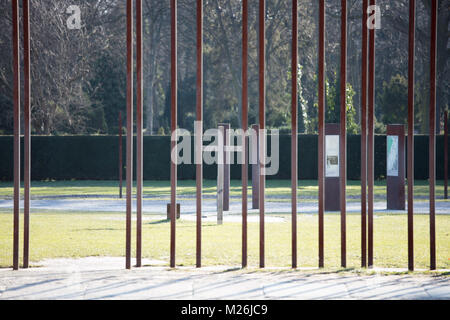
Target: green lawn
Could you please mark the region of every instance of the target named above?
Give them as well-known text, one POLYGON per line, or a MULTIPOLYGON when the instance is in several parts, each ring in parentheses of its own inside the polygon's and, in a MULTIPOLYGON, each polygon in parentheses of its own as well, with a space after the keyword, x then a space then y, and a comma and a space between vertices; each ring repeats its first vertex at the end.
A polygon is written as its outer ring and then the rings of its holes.
MULTIPOLYGON (((106 195, 104 196, 118 195, 118 181, 49 181, 47 182, 32 182, 32 195, 37 196, 59 196, 106 195)), ((170 195, 170 181, 144 181, 144 196, 166 196, 170 195)), ((290 197, 290 180, 267 180, 266 187, 266 195, 290 197)), ((313 180, 300 180, 298 190, 300 197, 317 197, 318 191, 317 181, 313 180)), ((195 195, 195 181, 178 181, 177 195, 195 195)), ((429 193, 428 181, 415 181, 415 196, 420 197, 427 197, 429 193)), ((0 182, 0 198, 12 197, 13 191, 13 186, 11 182, 0 182)), ((356 196, 360 195, 360 181, 350 181, 349 179, 347 189, 347 196, 356 196)), ((214 195, 216 191, 216 182, 211 180, 205 180, 203 190, 205 195, 214 195)), ((386 185, 385 181, 376 181, 374 189, 375 195, 384 196, 386 193, 386 185)), ((241 181, 237 180, 231 180, 231 195, 241 195, 241 181)), ((436 189, 436 198, 443 198, 444 192, 443 181, 438 181, 436 189)), ((251 181, 249 189, 251 193, 251 181)))
MULTIPOLYGON (((71 258, 93 256, 123 256, 125 251, 125 227, 124 214, 110 213, 88 213, 50 212, 33 212, 31 219, 31 259, 35 264, 42 259, 64 257, 71 258)), ((398 267, 403 268, 407 266, 407 226, 406 215, 384 215, 376 215, 374 222, 374 241, 375 267, 398 267)), ((203 265, 240 265, 241 257, 241 223, 227 223, 222 226, 218 226, 212 223, 203 223, 203 265)), ((275 215, 286 218, 285 222, 266 223, 266 267, 288 267, 290 263, 291 251, 290 247, 291 227, 289 215, 275 215)), ((298 219, 298 247, 299 267, 317 267, 318 245, 318 224, 316 215, 301 215, 298 219)), ((143 231, 143 257, 152 259, 161 260, 169 264, 169 223, 165 221, 153 221, 144 220, 143 231)), ((195 222, 177 221, 177 265, 191 266, 195 265, 195 222)), ((325 263, 328 268, 338 268, 340 264, 340 217, 336 214, 327 214, 325 220, 325 263)), ((415 215, 415 268, 428 268, 429 254, 429 220, 427 215, 415 215)), ((436 216, 437 234, 437 268, 450 270, 450 216, 436 216)), ((360 268, 360 214, 350 214, 347 218, 348 267, 360 268)), ((0 267, 9 267, 12 263, 12 215, 10 211, 1 211, 0 216, 0 267)), ((249 223, 249 266, 258 267, 259 223, 249 223)), ((136 235, 133 229, 133 240, 136 235)))

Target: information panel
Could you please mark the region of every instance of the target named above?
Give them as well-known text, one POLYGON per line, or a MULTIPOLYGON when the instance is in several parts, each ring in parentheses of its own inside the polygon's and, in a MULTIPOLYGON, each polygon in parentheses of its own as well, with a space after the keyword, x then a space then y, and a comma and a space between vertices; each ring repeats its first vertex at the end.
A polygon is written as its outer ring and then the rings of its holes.
POLYGON ((387 137, 387 175, 390 176, 394 177, 398 177, 399 173, 399 137, 390 135, 388 136, 387 137))
POLYGON ((405 210, 405 134, 405 127, 402 125, 387 125, 386 148, 386 182, 387 186, 386 190, 387 194, 387 210, 405 210))
POLYGON ((339 177, 339 135, 327 135, 326 138, 326 177, 339 177))
POLYGON ((325 211, 340 211, 340 170, 339 166, 340 160, 339 154, 340 144, 340 124, 329 124, 328 122, 325 126, 325 164, 324 162, 325 170, 325 211))

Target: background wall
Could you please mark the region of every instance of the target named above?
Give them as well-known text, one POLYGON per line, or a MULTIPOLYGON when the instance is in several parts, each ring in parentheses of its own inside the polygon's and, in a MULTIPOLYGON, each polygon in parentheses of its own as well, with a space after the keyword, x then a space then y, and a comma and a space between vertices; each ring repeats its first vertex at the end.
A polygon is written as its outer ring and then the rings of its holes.
MULTIPOLYGON (((51 179, 58 180, 118 180, 118 136, 32 136, 32 180, 39 180, 51 179)), ((144 136, 144 180, 170 180, 170 136, 144 136)), ((317 135, 299 135, 299 179, 317 179, 317 135)), ((9 181, 13 180, 13 136, 0 136, 0 181, 9 181)), ((428 136, 417 135, 415 139, 415 178, 424 180, 428 179, 428 136)), ((348 180, 360 180, 360 135, 349 135, 347 151, 348 157, 348 180)), ((280 169, 278 175, 266 177, 270 179, 290 179, 290 135, 280 135, 280 169)), ((375 138, 375 179, 385 179, 386 165, 386 136, 378 134, 375 138)), ((443 136, 437 136, 437 179, 443 179, 443 141, 443 136)), ((195 179, 195 165, 179 165, 179 180, 195 179)), ((204 179, 217 179, 217 166, 204 164, 204 179)), ((241 179, 241 169, 239 165, 231 165, 231 179, 241 179)), ((124 151, 123 158, 125 178, 125 136, 123 141, 124 151)), ((267 145, 270 149, 270 138, 267 145)))

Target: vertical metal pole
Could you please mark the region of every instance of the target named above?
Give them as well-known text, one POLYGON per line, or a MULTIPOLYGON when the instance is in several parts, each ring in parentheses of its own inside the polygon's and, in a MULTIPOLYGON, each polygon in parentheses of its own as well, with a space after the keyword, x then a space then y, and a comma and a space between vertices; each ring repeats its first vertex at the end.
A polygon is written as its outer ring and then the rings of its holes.
POLYGON ((292 77, 291 111, 292 124, 291 135, 291 192, 292 226, 292 268, 297 268, 297 198, 298 176, 298 121, 297 123, 298 115, 298 4, 297 0, 292 0, 292 60, 291 69, 292 77))
MULTIPOLYGON (((374 128, 375 88, 375 30, 373 27, 369 32, 369 49, 368 53, 369 57, 368 86, 368 118, 367 159, 367 171, 368 193, 368 231, 367 235, 368 239, 367 243, 368 247, 368 267, 373 267, 373 224, 374 202, 374 128)), ((376 0, 370 0, 370 5, 376 5, 376 0)))
POLYGON ((429 109, 430 113, 429 115, 430 119, 429 132, 429 164, 430 194, 429 198, 430 204, 430 270, 436 270, 436 241, 435 218, 435 190, 436 168, 436 121, 436 74, 437 46, 437 17, 438 13, 437 0, 432 0, 431 21, 431 36, 430 59, 430 105, 429 109))
POLYGON ((123 195, 122 188, 123 190, 123 139, 122 126, 123 128, 122 121, 122 114, 120 110, 119 113, 119 117, 118 121, 119 125, 119 198, 122 199, 123 195))
POLYGON ((414 183, 414 80, 415 46, 415 0, 410 0, 409 17, 409 51, 408 74, 408 268, 410 271, 414 270, 414 252, 413 219, 414 215, 413 211, 414 183))
POLYGON ((137 210, 136 247, 136 267, 142 267, 142 205, 143 183, 143 69, 143 62, 142 27, 143 29, 142 20, 142 0, 136 0, 136 46, 137 54, 136 52, 137 78, 137 110, 136 114, 137 140, 137 204, 136 202, 137 210))
POLYGON ((203 174, 202 156, 203 144, 203 136, 202 138, 203 130, 203 0, 197 0, 197 80, 196 84, 197 102, 196 109, 197 121, 201 124, 200 131, 196 137, 197 141, 196 146, 197 150, 196 151, 198 161, 196 165, 196 193, 197 221, 196 230, 197 234, 196 251, 196 264, 197 268, 201 268, 202 230, 202 196, 203 174))
POLYGON ((363 0, 362 11, 363 9, 362 18, 362 73, 361 92, 361 265, 363 268, 367 266, 367 249, 366 245, 367 241, 366 229, 367 213, 367 87, 368 55, 368 31, 367 24, 368 16, 367 12, 368 6, 368 0, 363 0))
POLYGON ((319 221, 319 268, 324 268, 324 219, 325 197, 325 179, 324 175, 325 165, 325 106, 325 22, 325 0, 320 0, 319 7, 319 47, 318 58, 319 66, 318 101, 319 105, 318 118, 319 141, 318 142, 318 180, 319 192, 318 207, 319 211, 318 215, 319 221))
POLYGON ((444 198, 448 200, 448 111, 445 111, 444 118, 444 198))
POLYGON ((260 190, 259 188, 260 198, 259 200, 260 206, 260 268, 265 268, 265 191, 265 143, 266 139, 265 128, 265 13, 266 11, 265 0, 260 0, 259 3, 259 119, 261 132, 259 136, 260 146, 259 150, 260 154, 259 160, 260 160, 260 190))
POLYGON ((133 0, 127 0, 127 155, 126 164, 127 168, 126 175, 127 184, 126 215, 126 269, 131 269, 131 231, 132 209, 133 167, 133 0))
POLYGON ((13 245, 13 270, 19 270, 19 226, 20 204, 20 123, 20 70, 19 47, 19 17, 18 0, 12 0, 12 16, 13 32, 12 36, 13 48, 13 100, 14 108, 13 106, 14 120, 14 202, 13 245))
MULTIPOLYGON (((171 0, 171 130, 172 136, 171 145, 171 149, 176 155, 177 143, 177 136, 176 132, 177 128, 177 0, 171 0)), ((176 199, 177 177, 177 164, 173 161, 171 161, 171 204, 170 208, 171 212, 170 243, 170 267, 175 269, 176 230, 176 199)))
POLYGON ((29 0, 23 0, 23 21, 24 43, 23 49, 24 51, 24 237, 23 268, 29 268, 29 243, 30 199, 31 173, 31 108, 30 91, 31 87, 30 76, 30 36, 29 29, 30 25, 29 20, 29 0))
MULTIPOLYGON (((248 129, 248 0, 243 0, 242 5, 243 14, 242 31, 242 128, 245 133, 248 129)), ((248 140, 245 134, 244 134, 242 142, 243 154, 242 175, 241 180, 242 178, 242 266, 243 268, 247 267, 247 250, 248 246, 247 241, 247 225, 248 203, 248 140)))
POLYGON ((346 266, 346 178, 347 174, 346 165, 347 138, 346 127, 346 87, 347 75, 346 71, 347 61, 347 0, 341 0, 341 50, 340 91, 341 89, 340 98, 341 107, 340 114, 340 163, 340 198, 341 220, 341 265, 344 269, 346 266))

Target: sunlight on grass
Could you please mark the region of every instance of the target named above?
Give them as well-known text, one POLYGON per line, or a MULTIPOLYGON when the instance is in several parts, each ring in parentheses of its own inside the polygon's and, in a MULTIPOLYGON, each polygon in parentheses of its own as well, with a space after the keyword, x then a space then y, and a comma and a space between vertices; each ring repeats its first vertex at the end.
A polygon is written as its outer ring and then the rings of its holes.
MULTIPOLYGON (((117 196, 119 190, 117 181, 55 181, 37 182, 33 181, 31 190, 32 196, 39 196, 41 197, 50 196, 117 196)), ((170 196, 170 181, 144 181, 144 196, 170 196)), ((289 197, 291 193, 290 184, 292 183, 288 180, 267 180, 266 185, 266 195, 271 196, 284 196, 289 197)), ((300 197, 317 197, 318 193, 317 181, 313 180, 299 180, 298 192, 300 197)), ((189 180, 178 181, 177 195, 195 195, 195 181, 189 180)), ((429 195, 429 187, 427 181, 415 181, 415 196, 420 197, 425 197, 429 195)), ((359 181, 348 181, 347 190, 347 196, 359 196, 361 192, 359 181)), ((13 193, 13 186, 11 182, 0 182, 0 197, 12 197, 13 193)), ((204 180, 203 193, 212 196, 216 194, 216 181, 210 180, 204 180)), ((375 196, 385 196, 386 192, 386 188, 385 181, 376 181, 374 188, 374 192, 375 196)), ((240 196, 242 192, 240 180, 231 180, 230 193, 233 196, 240 196)), ((437 181, 436 190, 436 198, 443 198, 444 192, 443 181, 437 181)), ((251 194, 251 180, 249 183, 249 194, 251 194)))
MULTIPOLYGON (((35 263, 47 258, 74 258, 92 256, 124 256, 125 248, 125 225, 124 214, 110 213, 90 213, 34 212, 31 219, 31 260, 35 263)), ((377 215, 374 221, 374 245, 375 266, 403 268, 407 266, 407 234, 406 215, 377 215)), ((203 236, 203 266, 220 265, 239 266, 241 262, 241 223, 226 223, 221 226, 211 223, 204 223, 202 228, 203 236)), ((286 222, 266 223, 266 267, 289 267, 291 260, 291 231, 290 215, 275 215, 284 218, 286 222)), ((157 221, 146 219, 143 225, 143 257, 169 263, 169 223, 165 221, 157 221)), ((316 267, 318 258, 317 215, 300 215, 298 219, 298 249, 299 267, 316 267)), ((191 266, 195 264, 195 222, 177 221, 177 265, 191 266)), ((340 217, 336 214, 328 214, 325 218, 325 263, 327 267, 340 267, 340 217)), ((429 220, 427 215, 415 215, 415 268, 428 268, 429 260, 429 220)), ((437 266, 441 269, 450 269, 450 216, 436 216, 437 234, 437 266)), ((360 215, 352 214, 347 217, 347 235, 348 267, 360 268, 360 215)), ((0 267, 9 267, 12 263, 12 213, 0 213, 0 267)), ((249 265, 255 267, 259 266, 259 223, 249 223, 248 231, 249 241, 248 256, 249 265)), ((133 229, 133 248, 135 248, 135 230, 133 229)))

